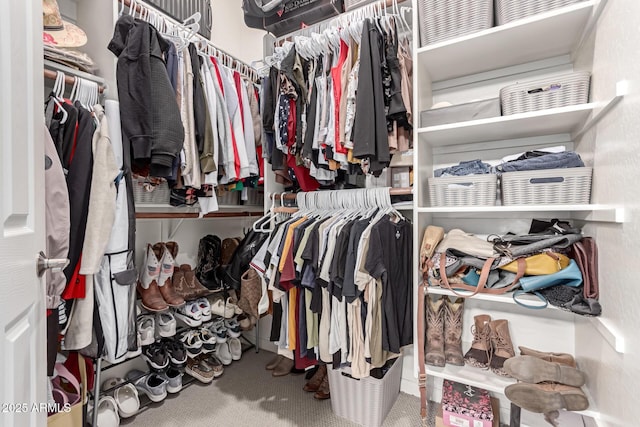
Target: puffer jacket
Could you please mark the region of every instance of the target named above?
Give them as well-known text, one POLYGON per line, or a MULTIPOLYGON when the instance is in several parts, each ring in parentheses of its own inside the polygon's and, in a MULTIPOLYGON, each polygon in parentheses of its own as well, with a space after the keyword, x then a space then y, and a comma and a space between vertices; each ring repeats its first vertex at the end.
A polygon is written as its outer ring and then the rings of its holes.
POLYGON ((118 57, 116 74, 119 100, 122 113, 121 118, 123 133, 131 143, 134 161, 150 161, 150 175, 160 177, 171 176, 173 160, 182 149, 184 138, 184 131, 180 117, 180 113, 165 65, 162 52, 167 50, 168 43, 149 23, 135 19, 129 15, 123 15, 116 23, 113 37, 107 48, 118 57))

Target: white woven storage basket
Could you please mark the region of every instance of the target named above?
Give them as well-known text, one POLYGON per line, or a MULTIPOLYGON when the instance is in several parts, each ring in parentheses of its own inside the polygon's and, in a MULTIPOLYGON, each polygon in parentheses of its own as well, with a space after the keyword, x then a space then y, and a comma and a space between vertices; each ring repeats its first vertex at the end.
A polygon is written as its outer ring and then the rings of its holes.
POLYGON ((339 370, 335 370, 330 367, 327 368, 331 394, 331 406, 334 413, 339 416, 366 427, 380 427, 394 404, 399 394, 402 370, 402 356, 400 356, 386 373, 382 379, 370 377, 355 379, 339 370))
POLYGON ((166 180, 163 179, 161 183, 157 185, 153 185, 142 176, 132 177, 133 192, 135 204, 169 204, 170 198, 170 191, 166 180))
POLYGON ((428 178, 430 204, 432 207, 453 206, 490 206, 495 205, 496 199, 497 177, 495 174, 480 174, 455 177, 428 178))
POLYGON ((420 40, 422 46, 490 28, 493 26, 493 0, 418 0, 420 28, 420 40))
POLYGON ((570 5, 585 0, 496 0, 496 25, 501 25, 530 16, 546 12, 555 9, 570 5))
POLYGON ((589 204, 590 200, 592 177, 592 168, 588 167, 570 168, 532 171, 506 172, 502 174, 501 181, 503 205, 589 204))
POLYGON ((546 78, 506 86, 500 90, 500 96, 503 115, 508 115, 588 103, 591 74, 587 71, 560 74, 546 78))

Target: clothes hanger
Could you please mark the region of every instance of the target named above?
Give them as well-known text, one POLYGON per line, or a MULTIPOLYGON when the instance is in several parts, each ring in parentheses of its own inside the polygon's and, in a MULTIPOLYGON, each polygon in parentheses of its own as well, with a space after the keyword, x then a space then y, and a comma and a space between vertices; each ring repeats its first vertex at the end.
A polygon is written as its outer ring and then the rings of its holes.
POLYGON ((273 217, 274 213, 273 210, 275 206, 275 197, 273 193, 269 193, 269 197, 271 197, 271 205, 267 213, 254 222, 252 226, 253 231, 258 232, 265 232, 257 225, 263 225, 265 221, 269 220, 273 217))
POLYGON ((64 102, 63 98, 64 92, 65 78, 65 74, 59 71, 56 71, 56 78, 53 89, 52 88, 53 95, 51 99, 58 108, 62 115, 60 122, 62 124, 66 123, 68 117, 68 113, 63 107, 62 103, 64 102))

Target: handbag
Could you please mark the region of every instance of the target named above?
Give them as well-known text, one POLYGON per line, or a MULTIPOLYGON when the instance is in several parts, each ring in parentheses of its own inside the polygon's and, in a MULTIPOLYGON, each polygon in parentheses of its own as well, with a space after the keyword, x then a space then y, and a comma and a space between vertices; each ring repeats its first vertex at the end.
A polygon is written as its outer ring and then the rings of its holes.
POLYGON ((52 380, 53 394, 57 403, 65 404, 70 406, 61 406, 61 411, 47 417, 47 427, 84 427, 83 416, 83 407, 87 401, 87 377, 85 360, 82 356, 78 356, 78 367, 80 375, 80 381, 73 375, 69 371, 63 364, 56 364, 56 369, 58 376, 52 380), (67 388, 62 388, 62 379, 64 379, 69 386, 73 388, 73 391, 67 391, 67 388))
POLYGON ((577 288, 583 284, 582 274, 575 261, 571 260, 568 267, 555 273, 547 275, 522 277, 520 280, 520 285, 521 289, 517 290, 513 293, 513 298, 516 303, 527 308, 539 309, 546 308, 548 304, 547 300, 539 291, 553 286, 560 285, 577 288), (518 297, 526 293, 532 293, 545 303, 543 305, 530 305, 518 300, 518 297))
POLYGON ((585 299, 599 299, 598 268, 598 253, 596 244, 594 239, 590 237, 585 237, 580 241, 573 244, 569 250, 569 254, 576 262, 583 276, 584 286, 583 290, 585 299))
MULTIPOLYGON (((562 254, 553 252, 542 252, 544 253, 537 254, 524 258, 525 266, 525 270, 524 274, 528 276, 546 275, 555 273, 567 267, 571 260, 566 256, 562 254)), ((501 269, 515 273, 518 271, 518 265, 517 261, 514 261, 499 268, 501 269)))
POLYGON ((555 236, 530 234, 528 235, 513 235, 497 236, 491 239, 495 252, 509 257, 516 258, 539 252, 549 248, 565 249, 569 247, 576 242, 583 238, 581 234, 570 234, 555 236))
POLYGON ((428 267, 427 262, 434 252, 439 243, 441 242, 444 237, 445 233, 443 228, 435 226, 429 225, 426 229, 424 233, 423 238, 421 245, 420 252, 420 265, 423 273, 427 271, 428 267))

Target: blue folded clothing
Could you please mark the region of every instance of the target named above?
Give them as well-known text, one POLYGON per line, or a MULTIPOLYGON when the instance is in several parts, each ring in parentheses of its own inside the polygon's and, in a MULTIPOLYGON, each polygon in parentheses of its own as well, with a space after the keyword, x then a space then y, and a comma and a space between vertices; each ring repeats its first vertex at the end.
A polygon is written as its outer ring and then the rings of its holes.
POLYGON ((550 153, 545 155, 503 163, 495 167, 495 169, 498 173, 507 172, 553 169, 566 168, 583 167, 585 166, 579 155, 573 151, 566 151, 558 153, 550 153))
POLYGON ((470 161, 465 161, 461 162, 457 165, 445 168, 437 169, 434 172, 434 176, 436 177, 459 176, 463 176, 475 174, 487 174, 492 173, 490 165, 479 160, 474 160, 470 161))

